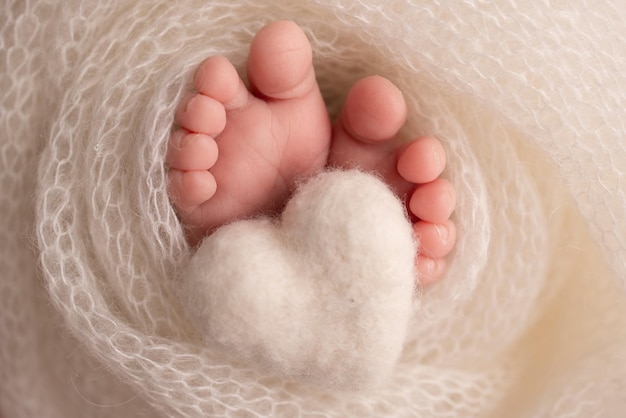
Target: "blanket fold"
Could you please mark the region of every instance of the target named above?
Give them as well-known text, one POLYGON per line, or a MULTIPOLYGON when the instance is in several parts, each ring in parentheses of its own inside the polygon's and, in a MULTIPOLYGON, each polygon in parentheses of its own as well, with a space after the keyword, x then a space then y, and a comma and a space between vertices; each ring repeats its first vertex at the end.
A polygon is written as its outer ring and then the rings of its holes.
MULTIPOLYGON (((615 1, 571 2, 507 0, 495 3, 475 2, 300 0, 112 2, 101 0, 37 1, 9 0, 0 12, 0 315, 0 415, 7 417, 261 416, 284 417, 616 417, 626 414, 626 220, 626 128, 626 8, 615 1), (298 23, 311 39, 319 82, 332 114, 336 114, 350 85, 365 75, 380 74, 392 80, 404 94, 410 113, 403 135, 434 135, 443 142, 450 162, 444 175, 456 186, 458 242, 443 282, 417 291, 410 314, 392 325, 399 328, 387 373, 375 390, 349 391, 312 387, 272 369, 276 364, 254 365, 253 356, 234 359, 200 336, 183 297, 183 272, 193 255, 167 197, 164 156, 176 106, 189 88, 192 72, 207 55, 223 54, 242 69, 250 38, 268 21, 288 18, 298 23)), ((394 241, 402 251, 414 251, 413 242, 394 241)))

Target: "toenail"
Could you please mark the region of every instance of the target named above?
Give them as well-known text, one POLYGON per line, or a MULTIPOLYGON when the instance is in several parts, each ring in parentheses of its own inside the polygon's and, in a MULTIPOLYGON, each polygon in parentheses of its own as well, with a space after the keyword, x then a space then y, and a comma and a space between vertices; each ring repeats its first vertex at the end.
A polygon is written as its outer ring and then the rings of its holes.
POLYGON ((439 225, 435 225, 435 227, 437 234, 443 243, 447 243, 450 234, 448 229, 445 225, 441 225, 437 224, 439 225))
POLYGON ((455 194, 453 190, 448 190, 446 194, 447 204, 451 211, 454 211, 454 209, 456 205, 456 198, 455 194))
POLYGON ((446 161, 445 160, 445 153, 440 144, 436 143, 438 144, 432 146, 431 151, 433 160, 436 162, 438 168, 443 169, 445 166, 446 161))
POLYGON ((196 101, 197 95, 194 95, 190 97, 185 104, 184 108, 182 110, 183 113, 187 113, 192 106, 196 101))
POLYGON ((436 263, 435 260, 429 257, 417 257, 416 262, 416 264, 423 275, 429 276, 430 275, 434 272, 436 267, 436 263))

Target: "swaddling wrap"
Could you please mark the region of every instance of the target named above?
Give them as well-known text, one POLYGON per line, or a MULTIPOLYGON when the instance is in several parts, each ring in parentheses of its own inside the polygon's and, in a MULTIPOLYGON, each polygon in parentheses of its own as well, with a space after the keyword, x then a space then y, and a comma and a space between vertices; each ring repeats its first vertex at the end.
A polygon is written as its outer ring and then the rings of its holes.
MULTIPOLYGON (((476 2, 297 0, 115 2, 10 0, 0 12, 0 190, 0 410, 5 417, 263 416, 398 417, 614 417, 626 414, 626 187, 623 180, 626 172, 626 11, 615 2, 502 1, 492 4, 476 2), (326 173, 300 186, 301 197, 315 188, 315 181, 330 181, 332 194, 317 193, 342 209, 315 212, 330 223, 355 210, 343 185, 362 181, 360 206, 376 195, 372 216, 385 204, 390 233, 372 223, 362 229, 381 236, 360 261, 356 250, 345 254, 350 266, 363 261, 391 274, 387 290, 378 275, 367 276, 376 292, 355 289, 370 305, 352 306, 359 298, 319 297, 318 315, 340 319, 328 334, 315 328, 307 341, 320 345, 319 353, 346 353, 352 337, 367 335, 382 355, 355 357, 310 356, 304 364, 266 330, 260 352, 230 352, 215 335, 235 335, 203 326, 194 316, 202 294, 185 273, 196 261, 167 197, 164 156, 176 106, 189 87, 193 71, 206 55, 224 54, 242 69, 251 37, 265 22, 292 19, 304 29, 312 43, 320 86, 332 113, 336 114, 350 85, 365 75, 381 74, 401 88, 410 110, 403 136, 434 135, 444 143, 449 162, 445 175, 457 188, 458 243, 443 282, 415 290, 408 280, 413 245, 401 205, 376 178, 360 173, 326 173), (381 251, 389 238, 399 254, 381 251), (370 385, 348 384, 353 379, 369 379, 370 385), (390 360, 371 367, 375 358, 390 360)), ((332 246, 358 229, 353 227, 317 237, 317 247, 332 246)), ((317 277, 336 280, 335 269, 317 277)), ((296 224, 311 226, 299 211, 296 224)), ((317 296, 322 288, 308 281, 317 296)), ((313 241, 295 239, 302 247, 313 241)))

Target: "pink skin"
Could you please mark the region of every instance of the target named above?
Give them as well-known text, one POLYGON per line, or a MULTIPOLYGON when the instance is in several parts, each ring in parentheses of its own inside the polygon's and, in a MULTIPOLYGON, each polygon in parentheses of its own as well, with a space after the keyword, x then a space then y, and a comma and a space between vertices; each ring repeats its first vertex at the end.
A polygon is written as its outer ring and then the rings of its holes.
POLYGON ((250 89, 246 87, 229 60, 219 56, 210 57, 201 64, 195 75, 194 84, 197 92, 182 102, 176 118, 180 128, 172 134, 167 159, 169 169, 170 197, 187 231, 189 242, 195 244, 217 227, 239 218, 280 210, 298 180, 314 174, 325 166, 347 168, 356 167, 379 174, 398 195, 407 198, 407 206, 414 222, 414 230, 420 241, 420 251, 416 257, 419 281, 424 284, 441 279, 446 269, 445 257, 455 245, 456 230, 449 218, 455 207, 455 193, 450 183, 439 178, 446 164, 445 152, 440 142, 430 137, 419 138, 409 143, 399 141, 395 136, 406 119, 406 106, 401 93, 390 81, 378 76, 364 78, 352 86, 338 120, 332 125, 315 79, 310 45, 304 33, 294 23, 282 21, 269 24, 256 35, 251 44, 247 67, 250 89))

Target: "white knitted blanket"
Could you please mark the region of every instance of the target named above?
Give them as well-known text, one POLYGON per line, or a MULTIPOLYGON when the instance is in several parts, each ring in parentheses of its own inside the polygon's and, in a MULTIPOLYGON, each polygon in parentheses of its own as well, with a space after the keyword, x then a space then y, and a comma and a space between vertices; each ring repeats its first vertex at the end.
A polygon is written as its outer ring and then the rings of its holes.
MULTIPOLYGON (((621 0, 536 1, 316 0, 184 1, 4 0, 0 18, 0 417, 269 417, 626 417, 626 4, 621 0), (251 36, 266 23, 278 19, 295 20, 311 39, 320 84, 332 112, 336 112, 350 84, 365 75, 382 74, 403 90, 410 112, 405 133, 434 135, 444 143, 450 163, 445 174, 458 190, 458 242, 445 280, 406 299, 406 260, 413 250, 395 200, 371 177, 353 173, 329 173, 302 186, 301 193, 310 203, 326 197, 332 209, 329 225, 348 225, 343 229, 311 229, 316 241, 290 236, 295 249, 305 251, 308 269, 324 266, 316 280, 332 280, 333 286, 303 281, 314 297, 302 302, 316 318, 302 320, 291 305, 291 321, 275 321, 270 308, 245 333, 228 334, 242 323, 218 321, 221 310, 197 311, 221 286, 198 290, 201 275, 185 270, 192 256, 167 196, 163 160, 175 107, 188 88, 193 70, 207 55, 224 54, 241 68, 251 36), (382 202, 358 222, 376 245, 355 245, 342 266, 333 263, 329 248, 358 229, 343 216, 359 212, 373 199, 382 202), (333 305, 340 287, 356 298, 376 294, 354 310, 333 305), (367 261, 367 286, 352 286, 357 264, 367 261), (351 181, 368 183, 358 200, 345 199, 351 181), (329 180, 327 195, 314 187, 329 180), (291 323, 316 325, 289 330, 291 323)), ((327 209, 285 216, 282 225, 310 226, 329 213, 327 209)), ((230 245, 248 231, 244 222, 216 239, 214 246, 230 245)), ((262 276, 277 289, 272 277, 290 278, 289 271, 262 276)), ((302 293, 288 291, 277 307, 302 293)), ((261 298, 241 306, 268 307, 261 298)), ((237 268, 237 259, 215 257, 237 268)), ((265 251, 263 243, 250 251, 265 251)))

